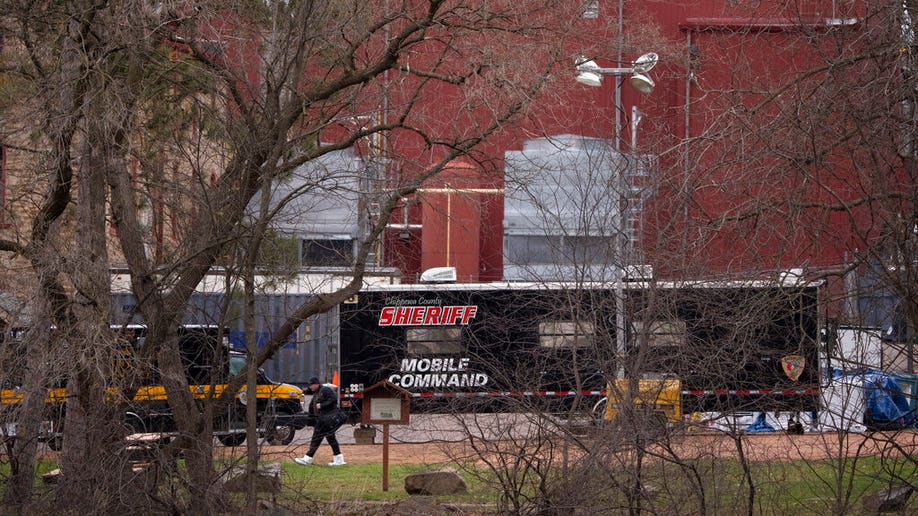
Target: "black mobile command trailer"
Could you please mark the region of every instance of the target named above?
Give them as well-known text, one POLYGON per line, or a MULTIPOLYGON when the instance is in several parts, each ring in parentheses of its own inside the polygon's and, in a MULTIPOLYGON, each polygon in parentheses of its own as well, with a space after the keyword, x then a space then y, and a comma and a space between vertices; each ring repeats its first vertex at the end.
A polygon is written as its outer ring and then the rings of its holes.
POLYGON ((818 409, 819 375, 817 353, 819 330, 817 286, 784 284, 777 282, 623 282, 621 286, 548 283, 441 284, 388 285, 366 289, 340 306, 340 374, 342 403, 358 410, 361 390, 385 379, 412 393, 412 411, 589 410, 606 394, 606 386, 617 377, 679 379, 683 414, 696 411, 809 411, 818 409), (623 327, 622 339, 616 337, 616 327, 623 327))

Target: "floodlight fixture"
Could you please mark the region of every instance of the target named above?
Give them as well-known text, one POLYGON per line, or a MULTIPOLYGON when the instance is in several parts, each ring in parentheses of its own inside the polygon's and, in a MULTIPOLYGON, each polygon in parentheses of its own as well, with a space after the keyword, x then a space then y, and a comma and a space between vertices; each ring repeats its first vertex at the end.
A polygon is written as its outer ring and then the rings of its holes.
POLYGON ((651 93, 655 85, 654 81, 649 77, 640 73, 634 73, 629 80, 630 85, 638 91, 645 94, 651 93))
POLYGON ((599 66, 594 60, 581 56, 575 58, 576 81, 582 84, 593 87, 601 86, 603 75, 610 75, 619 77, 630 76, 629 83, 639 92, 647 94, 652 93, 655 83, 646 73, 656 65, 659 60, 657 53, 650 52, 642 55, 633 62, 631 67, 622 67, 604 68, 599 66))
POLYGON ((635 60, 632 65, 635 72, 642 74, 648 72, 656 65, 659 60, 658 54, 651 52, 642 55, 635 60))

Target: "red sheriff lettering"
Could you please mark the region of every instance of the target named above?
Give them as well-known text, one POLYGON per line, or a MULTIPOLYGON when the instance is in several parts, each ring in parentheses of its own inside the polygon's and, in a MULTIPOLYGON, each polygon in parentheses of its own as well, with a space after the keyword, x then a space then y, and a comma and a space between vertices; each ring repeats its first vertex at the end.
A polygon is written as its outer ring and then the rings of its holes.
POLYGON ((451 325, 468 325, 477 315, 477 305, 462 305, 441 307, 437 306, 428 307, 422 306, 399 307, 391 306, 385 307, 381 310, 378 325, 383 326, 420 326, 451 325))

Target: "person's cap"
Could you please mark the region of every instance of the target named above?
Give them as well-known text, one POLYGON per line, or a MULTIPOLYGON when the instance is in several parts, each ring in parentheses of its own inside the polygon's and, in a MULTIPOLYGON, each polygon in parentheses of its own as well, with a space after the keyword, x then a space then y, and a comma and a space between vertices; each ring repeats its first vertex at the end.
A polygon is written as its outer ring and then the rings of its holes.
POLYGON ((309 378, 308 383, 309 385, 316 384, 321 384, 321 383, 318 377, 312 376, 314 377, 309 378))

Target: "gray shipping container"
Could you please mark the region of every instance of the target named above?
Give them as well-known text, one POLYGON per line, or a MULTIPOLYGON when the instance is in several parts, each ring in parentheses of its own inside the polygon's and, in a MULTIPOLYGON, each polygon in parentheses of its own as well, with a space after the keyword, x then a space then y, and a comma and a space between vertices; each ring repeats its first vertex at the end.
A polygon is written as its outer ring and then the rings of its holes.
MULTIPOLYGON (((339 364, 338 345, 338 310, 336 306, 329 312, 312 316, 300 326, 273 358, 264 364, 263 368, 273 380, 304 386, 310 376, 316 376, 330 382, 339 364)), ((228 307, 224 306, 226 297, 223 293, 196 293, 192 296, 182 324, 213 325, 222 325, 228 329, 230 345, 235 349, 245 350, 244 310, 241 298, 233 299, 228 307)), ((310 298, 309 294, 274 294, 270 295, 259 295, 256 300, 255 333, 259 348, 295 309, 310 298)), ((143 324, 142 318, 136 312, 136 303, 132 294, 120 293, 114 295, 114 311, 113 324, 143 324)))

